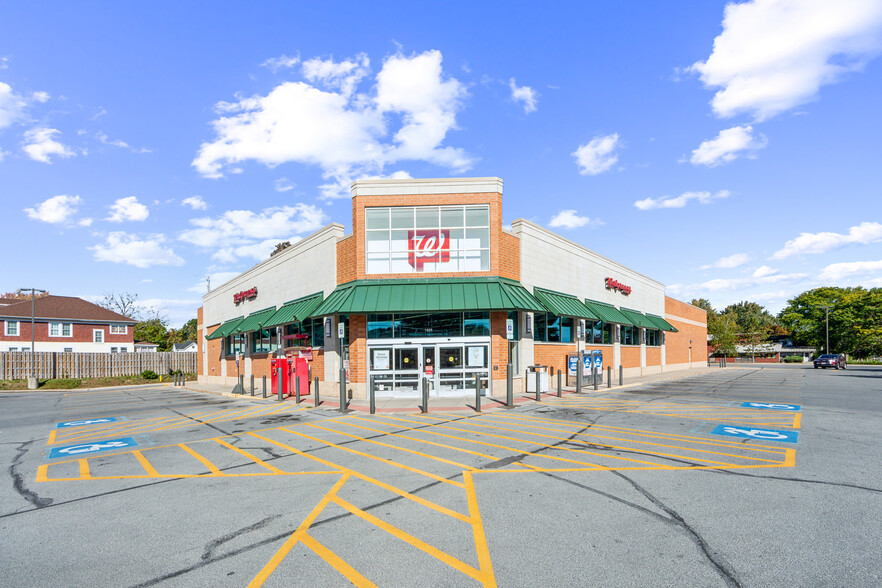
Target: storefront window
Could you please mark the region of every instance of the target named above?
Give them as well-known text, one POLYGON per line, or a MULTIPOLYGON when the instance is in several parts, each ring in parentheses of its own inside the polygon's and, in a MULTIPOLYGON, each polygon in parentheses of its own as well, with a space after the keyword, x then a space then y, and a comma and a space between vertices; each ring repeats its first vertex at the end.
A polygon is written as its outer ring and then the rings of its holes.
POLYGON ((285 326, 284 330, 284 334, 288 336, 293 335, 306 335, 306 338, 294 340, 290 339, 284 344, 287 346, 310 346, 315 348, 324 346, 324 322, 321 317, 316 319, 308 319, 304 321, 292 323, 285 326))
POLYGON ((226 338, 227 343, 226 348, 227 349, 226 354, 229 355, 244 354, 246 350, 246 343, 247 339, 245 333, 240 333, 238 334, 231 335, 226 338))
POLYGON ((485 312, 470 312, 464 314, 464 336, 490 336, 490 321, 489 314, 485 312))
POLYGON ((624 324, 621 328, 621 338, 622 336, 621 345, 640 345, 639 336, 639 328, 634 326, 624 326, 624 324))
POLYGON ((645 332, 645 342, 647 346, 658 346, 661 344, 660 341, 661 339, 659 330, 651 329, 647 329, 645 332))
POLYGON ((586 343, 591 344, 611 344, 613 340, 613 331, 615 327, 613 324, 602 322, 604 321, 586 321, 586 343))
POLYGON ((265 329, 253 332, 251 338, 251 353, 269 353, 277 350, 278 346, 277 342, 274 339, 275 329, 265 329))
POLYGON ((490 318, 488 312, 469 312, 465 313, 423 313, 391 314, 372 314, 367 316, 367 339, 395 338, 485 336, 490 336, 490 318))
POLYGON ((561 342, 568 343, 573 341, 574 321, 573 317, 562 317, 549 313, 535 313, 534 318, 535 340, 543 342, 561 342))

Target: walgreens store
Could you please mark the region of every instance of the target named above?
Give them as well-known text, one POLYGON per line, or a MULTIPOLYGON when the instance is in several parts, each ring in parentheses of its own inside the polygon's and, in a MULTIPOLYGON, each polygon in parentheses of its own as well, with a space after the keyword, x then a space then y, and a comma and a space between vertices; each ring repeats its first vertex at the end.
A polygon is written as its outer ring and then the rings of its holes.
POLYGON ((665 295, 664 285, 526 220, 515 220, 509 229, 502 226, 503 181, 498 178, 453 178, 449 179, 362 180, 352 183, 353 232, 345 235, 341 224, 330 224, 206 294, 198 314, 200 382, 235 385, 237 375, 271 378, 271 360, 281 354, 306 360, 311 377, 338 386, 342 366, 352 398, 365 398, 371 386, 377 396, 419 396, 420 380, 427 378, 432 395, 458 395, 473 387, 476 375, 496 395, 504 395, 510 360, 515 391, 524 391, 526 369, 535 364, 567 370, 569 356, 579 351, 601 351, 604 366, 623 367, 626 377, 701 366, 706 362, 706 312, 665 295))

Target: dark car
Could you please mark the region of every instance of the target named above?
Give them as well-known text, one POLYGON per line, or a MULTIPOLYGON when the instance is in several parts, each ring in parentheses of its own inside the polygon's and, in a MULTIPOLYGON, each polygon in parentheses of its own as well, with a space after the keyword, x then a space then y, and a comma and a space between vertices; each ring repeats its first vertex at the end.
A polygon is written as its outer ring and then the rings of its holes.
POLYGON ((815 369, 831 367, 837 369, 845 369, 847 364, 845 355, 829 354, 823 354, 816 358, 813 363, 815 369))

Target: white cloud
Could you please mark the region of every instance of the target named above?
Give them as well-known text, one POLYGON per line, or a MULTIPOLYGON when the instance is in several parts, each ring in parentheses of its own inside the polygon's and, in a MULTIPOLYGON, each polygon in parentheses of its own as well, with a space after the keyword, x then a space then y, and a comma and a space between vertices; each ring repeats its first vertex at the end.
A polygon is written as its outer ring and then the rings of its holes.
POLYGON ((812 233, 801 233, 797 238, 787 241, 784 248, 774 253, 770 259, 783 259, 794 255, 807 254, 819 254, 849 244, 867 244, 882 241, 882 224, 875 222, 864 222, 850 228, 848 234, 842 234, 830 232, 812 233))
POLYGON ((245 210, 228 211, 215 218, 207 217, 189 220, 195 228, 183 231, 179 236, 180 240, 207 249, 213 249, 213 258, 228 262, 243 257, 266 258, 278 242, 289 240, 294 241, 301 235, 308 234, 320 228, 325 221, 325 216, 320 208, 304 204, 264 209, 260 214, 245 210))
POLYGON ((212 272, 208 274, 209 281, 208 285, 205 280, 200 281, 189 288, 187 288, 187 291, 202 294, 206 294, 209 283, 212 290, 222 285, 226 282, 240 275, 241 272, 229 271, 227 272, 212 272))
POLYGON ((585 145, 581 145, 573 154, 580 169, 580 175, 597 175, 610 169, 618 160, 618 156, 612 152, 621 146, 619 142, 619 135, 616 133, 606 136, 597 136, 585 145))
POLYGON ((275 179, 274 186, 276 191, 283 193, 292 190, 296 185, 292 183, 285 177, 275 179))
POLYGON ((13 91, 12 87, 0 81, 0 129, 5 128, 22 119, 28 103, 28 101, 13 91))
POLYGON ((152 298, 135 301, 135 306, 141 310, 143 314, 149 316, 155 312, 167 318, 170 328, 179 328, 189 320, 196 318, 198 307, 202 305, 201 300, 152 298))
POLYGON ((752 275, 756 278, 761 278, 770 276, 778 273, 779 270, 763 265, 756 269, 752 275))
POLYGON ((253 160, 271 167, 288 162, 319 166, 328 182, 322 188, 324 197, 348 196, 351 178, 382 172, 385 165, 404 160, 428 161, 462 173, 472 165, 472 158, 461 149, 441 146, 448 132, 456 128, 456 115, 466 94, 466 88, 454 78, 445 77, 441 66, 442 56, 438 50, 408 57, 397 54, 386 59, 376 78, 373 96, 353 92, 358 82, 366 73, 367 56, 357 56, 354 61, 337 63, 313 59, 303 72, 308 79, 333 91, 302 82, 284 82, 264 96, 255 96, 215 105, 220 117, 212 123, 217 138, 201 145, 193 165, 200 174, 209 177, 222 177, 225 166, 235 168, 245 161, 253 160))
POLYGON ((694 165, 703 165, 712 167, 733 161, 743 152, 747 152, 747 157, 751 158, 755 156, 754 152, 765 147, 767 142, 765 136, 754 137, 752 125, 734 127, 722 130, 716 138, 702 142, 698 148, 692 151, 690 162, 694 165))
POLYGON ((37 91, 32 94, 32 98, 36 101, 41 103, 45 103, 50 99, 50 95, 44 91, 37 91))
POLYGON ((31 219, 53 224, 68 223, 76 213, 78 206, 82 200, 79 196, 58 195, 51 197, 32 208, 25 208, 24 211, 31 219))
POLYGON ((701 266, 700 269, 712 269, 716 268, 727 269, 735 268, 745 264, 750 260, 750 255, 742 253, 738 253, 725 257, 721 258, 710 264, 701 266))
POLYGON ((831 264, 825 267, 819 276, 820 279, 827 282, 837 282, 847 277, 866 274, 874 274, 873 277, 878 277, 882 272, 882 260, 878 261, 869 261, 847 262, 831 264))
POLYGON ((43 128, 35 128, 24 132, 25 143, 22 148, 28 156, 33 160, 45 163, 51 163, 50 158, 51 155, 56 155, 63 158, 68 158, 77 155, 72 149, 54 140, 53 136, 60 133, 57 129, 43 128))
POLYGON ((660 208, 683 208, 691 200, 696 200, 702 204, 708 204, 716 200, 727 198, 731 193, 727 190, 722 190, 715 193, 707 192, 686 192, 676 197, 647 198, 643 200, 635 201, 634 206, 641 210, 648 210, 660 208))
POLYGON ((882 4, 876 0, 756 0, 752 2, 731 3, 726 6, 722 33, 715 38, 713 52, 706 61, 694 64, 688 69, 699 74, 706 87, 719 89, 712 100, 712 109, 719 117, 730 117, 740 113, 752 113, 757 120, 766 119, 815 98, 821 86, 839 81, 845 73, 859 70, 881 50, 879 32, 882 27, 882 4))
POLYGON ((762 277, 726 278, 715 279, 693 284, 675 284, 665 287, 668 291, 673 292, 677 296, 682 296, 690 298, 697 298, 708 293, 726 291, 743 291, 758 286, 782 283, 798 283, 808 278, 810 274, 800 273, 792 273, 790 274, 778 274, 762 277))
POLYGON ((122 148, 129 148, 129 145, 125 142, 121 140, 110 140, 107 134, 102 132, 97 132, 96 137, 101 143, 122 148))
POLYGON ((113 222, 136 221, 143 221, 147 219, 149 215, 149 211, 147 207, 139 202, 135 196, 128 197, 117 199, 114 204, 110 206, 111 214, 106 220, 113 222))
POLYGON ((111 232, 107 237, 105 243, 88 248, 94 252, 94 258, 98 261, 108 261, 116 263, 126 263, 141 268, 146 268, 154 266, 179 266, 184 264, 184 260, 180 257, 170 248, 162 245, 166 240, 165 236, 160 234, 148 235, 142 238, 122 232, 111 232))
POLYGON ((509 82, 509 86, 511 90, 511 98, 516 102, 523 102, 524 112, 528 114, 537 110, 537 106, 536 106, 538 95, 534 89, 528 86, 517 86, 516 83, 515 78, 510 78, 509 82))
POLYGON ((82 218, 84 219, 80 219, 77 223, 78 225, 83 227, 87 227, 91 226, 93 222, 93 218, 82 218))
POLYGON ((269 67, 274 72, 279 69, 292 67, 300 62, 300 56, 289 57, 284 54, 278 57, 268 59, 259 65, 263 67, 269 67))
POLYGON ((188 206, 194 210, 206 210, 207 206, 206 202, 202 198, 202 197, 197 195, 183 199, 180 205, 184 205, 188 206))
POLYGON ((575 209, 561 211, 550 220, 549 227, 558 227, 570 229, 578 228, 586 225, 593 226, 602 225, 603 221, 597 220, 593 220, 589 217, 579 217, 575 209))

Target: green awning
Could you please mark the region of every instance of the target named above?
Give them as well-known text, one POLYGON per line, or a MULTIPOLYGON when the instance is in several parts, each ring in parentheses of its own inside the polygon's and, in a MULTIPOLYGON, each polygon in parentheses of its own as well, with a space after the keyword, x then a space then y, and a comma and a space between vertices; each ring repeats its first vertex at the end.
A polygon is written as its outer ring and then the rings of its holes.
POLYGON ((647 313, 646 317, 656 325, 660 329, 665 331, 678 332, 676 328, 663 318, 659 316, 647 313))
POLYGON ((547 307, 550 312, 558 316, 568 316, 593 320, 600 320, 600 317, 595 314, 583 303, 576 297, 571 295, 534 287, 533 292, 534 296, 547 307))
POLYGON ((230 334, 239 323, 243 321, 243 317, 241 316, 227 321, 206 337, 207 340, 211 340, 225 337, 230 334))
POLYGON ((622 308, 619 311, 631 320, 634 326, 656 329, 658 325, 647 319, 647 317, 638 311, 622 308))
POLYGON ((341 285, 313 312, 313 316, 324 316, 334 314, 366 314, 370 313, 467 311, 518 310, 545 312, 545 307, 524 288, 519 282, 502 278, 487 278, 431 279, 426 278, 409 280, 360 280, 341 285))
POLYGON ((320 305, 323 299, 323 292, 302 297, 285 303, 273 314, 267 320, 262 323, 263 328, 273 327, 289 323, 302 321, 309 317, 314 310, 320 305))
POLYGON ((634 323, 613 306, 609 304, 586 299, 585 304, 589 309, 599 316, 602 321, 609 323, 614 323, 626 325, 633 325, 634 323))
POLYGON ((264 326, 264 322, 276 311, 276 307, 274 306, 252 313, 247 317, 232 330, 230 334, 241 333, 245 333, 258 330, 264 326))

